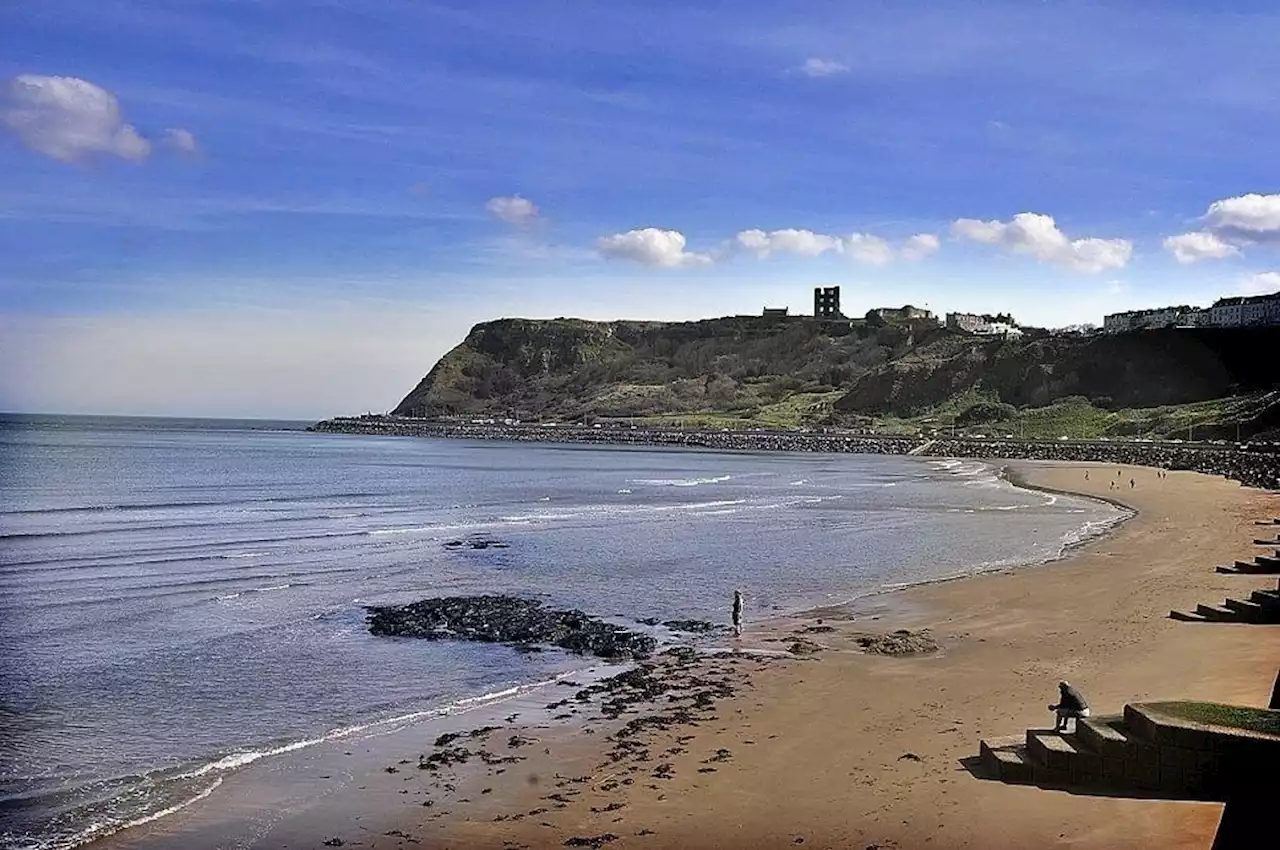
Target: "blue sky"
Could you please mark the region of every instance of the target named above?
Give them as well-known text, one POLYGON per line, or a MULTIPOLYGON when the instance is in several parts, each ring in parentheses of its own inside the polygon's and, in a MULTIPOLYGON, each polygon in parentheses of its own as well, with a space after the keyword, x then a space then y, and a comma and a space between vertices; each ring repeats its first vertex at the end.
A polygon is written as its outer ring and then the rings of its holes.
POLYGON ((1280 288, 1280 49, 1280 13, 1273 4, 998 2, 424 2, 420 0, 9 0, 0 14, 0 409, 308 417, 389 408, 474 322, 506 315, 679 319, 758 311, 765 303, 809 310, 812 285, 842 284, 847 313, 909 301, 938 309, 1009 310, 1025 322, 1054 326, 1100 320, 1103 312, 1280 288))

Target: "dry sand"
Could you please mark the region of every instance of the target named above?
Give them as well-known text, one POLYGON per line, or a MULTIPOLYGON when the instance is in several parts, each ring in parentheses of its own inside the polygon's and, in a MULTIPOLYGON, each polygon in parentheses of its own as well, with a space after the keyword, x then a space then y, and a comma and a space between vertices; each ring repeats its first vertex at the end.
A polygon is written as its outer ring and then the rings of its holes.
MULTIPOLYGON (((538 743, 511 749, 505 744, 514 727, 490 735, 488 748, 501 756, 519 752, 522 762, 458 774, 412 770, 365 777, 359 791, 372 806, 362 823, 302 822, 272 834, 270 846, 319 847, 329 838, 357 847, 560 847, 589 839, 609 848, 749 848, 794 846, 844 848, 1208 848, 1220 813, 1219 805, 1083 796, 979 780, 959 763, 977 752, 979 740, 1047 725, 1060 678, 1076 683, 1099 713, 1118 711, 1126 701, 1151 698, 1200 698, 1265 706, 1280 662, 1280 633, 1276 627, 1175 622, 1167 613, 1275 584, 1275 578, 1217 575, 1212 566, 1257 554, 1255 520, 1280 515, 1280 497, 1191 472, 1160 477, 1149 469, 1093 465, 1024 462, 1010 468, 1034 485, 1120 500, 1140 513, 1116 531, 1059 562, 904 590, 853 611, 830 610, 750 628, 739 645, 779 651, 801 636, 822 648, 803 658, 772 660, 748 657, 701 660, 691 672, 731 695, 708 701, 696 724, 640 732, 628 757, 610 762, 620 724, 665 708, 637 706, 617 720, 589 724, 590 733, 559 728, 522 730, 538 743), (856 634, 927 628, 942 649, 931 655, 886 658, 859 651, 856 634)), ((164 826, 136 846, 163 846, 164 826)))

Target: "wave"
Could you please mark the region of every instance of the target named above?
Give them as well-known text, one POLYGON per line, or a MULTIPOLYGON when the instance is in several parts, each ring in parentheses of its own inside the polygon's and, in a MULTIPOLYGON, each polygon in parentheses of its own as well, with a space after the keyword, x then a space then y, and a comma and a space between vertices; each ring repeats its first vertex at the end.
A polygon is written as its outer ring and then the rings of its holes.
MULTIPOLYGON (((0 515, 27 515, 89 513, 162 510, 198 507, 229 507, 259 504, 278 504, 288 502, 305 503, 341 499, 358 499, 377 498, 386 494, 362 492, 321 494, 272 498, 217 500, 200 500, 67 506, 47 508, 31 508, 1 511, 0 515)), ((260 485, 253 484, 245 486, 256 487, 260 485)))
POLYGON ((292 587, 306 586, 306 583, 285 583, 285 584, 262 587, 252 588, 229 594, 213 597, 219 601, 226 601, 238 598, 246 594, 271 592, 288 589, 292 587))
POLYGON ((146 813, 124 822, 107 819, 94 822, 77 833, 67 837, 54 837, 44 841, 37 839, 23 845, 13 845, 22 850, 69 850, 133 828, 145 825, 176 813, 209 796, 223 783, 222 777, 218 777, 210 784, 190 795, 154 812, 146 813))
POLYGON ((567 679, 580 679, 584 671, 574 670, 560 673, 550 678, 451 701, 442 705, 335 728, 320 734, 271 746, 244 749, 219 755, 201 763, 180 768, 169 768, 133 777, 110 797, 80 809, 80 821, 89 825, 42 836, 4 834, 5 846, 23 850, 68 850, 171 815, 209 796, 220 787, 228 775, 264 759, 363 734, 375 735, 393 732, 415 722, 451 716, 494 705, 553 686, 567 679))
POLYGON ((713 477, 673 479, 629 479, 627 483, 651 486, 664 486, 691 487, 706 484, 722 483, 733 479, 732 475, 723 475, 713 477))

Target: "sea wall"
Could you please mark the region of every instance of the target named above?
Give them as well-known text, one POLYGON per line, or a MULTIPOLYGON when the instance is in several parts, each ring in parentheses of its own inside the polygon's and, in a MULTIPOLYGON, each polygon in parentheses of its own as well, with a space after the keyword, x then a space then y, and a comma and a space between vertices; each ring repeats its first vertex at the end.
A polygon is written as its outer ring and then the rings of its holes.
POLYGON ((840 432, 696 430, 614 427, 461 424, 401 417, 367 416, 330 419, 311 427, 315 432, 515 441, 712 448, 726 450, 833 452, 999 459, 1067 460, 1147 466, 1224 476, 1251 487, 1280 490, 1280 444, 1228 444, 1121 441, 1049 441, 952 438, 934 439, 856 434, 840 432))

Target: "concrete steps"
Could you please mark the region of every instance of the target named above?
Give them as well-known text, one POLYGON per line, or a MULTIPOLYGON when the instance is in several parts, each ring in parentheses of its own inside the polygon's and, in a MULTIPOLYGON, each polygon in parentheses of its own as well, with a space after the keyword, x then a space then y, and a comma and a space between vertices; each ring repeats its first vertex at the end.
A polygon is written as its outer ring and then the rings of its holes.
POLYGON ((1139 745, 1129 737, 1121 715, 1078 720, 1073 732, 1057 732, 1050 730, 1028 730, 1024 738, 1014 736, 985 740, 980 743, 980 759, 988 775, 1008 784, 1033 784, 1044 787, 1107 786, 1118 787, 1125 782, 1125 758, 1132 759, 1139 745))
POLYGON ((1258 575, 1263 574, 1280 574, 1280 559, 1259 556, 1252 561, 1236 561, 1229 567, 1217 567, 1216 571, 1225 573, 1258 575))
POLYGON ((1221 606, 1198 604, 1193 612, 1170 611, 1169 618, 1179 621, 1192 622, 1240 623, 1261 625, 1280 624, 1280 596, 1273 596, 1270 591, 1254 591, 1248 600, 1226 599, 1221 606))
POLYGON ((1228 598, 1224 601, 1223 607, 1232 611, 1237 615, 1237 619, 1247 622, 1260 624, 1269 622, 1269 611, 1257 603, 1250 600, 1239 600, 1228 598))
POLYGON ((991 776, 1007 784, 1030 784, 1034 782, 1034 771, 1032 763, 1028 760, 1023 736, 1010 736, 980 741, 980 757, 983 765, 991 776))
POLYGON ((1079 720, 1070 733, 1038 728, 1027 730, 1024 738, 1012 736, 981 741, 980 751, 981 776, 1011 784, 1029 784, 1043 788, 1077 793, 1147 797, 1170 800, 1225 801, 1239 795, 1241 789, 1266 791, 1268 805, 1272 805, 1275 766, 1280 758, 1280 734, 1266 733, 1280 711, 1212 703, 1158 702, 1125 704, 1124 713, 1079 720), (1249 721, 1223 726, 1203 718, 1247 717, 1249 721))
POLYGON ((1262 608, 1273 612, 1280 617, 1280 589, 1277 590, 1258 590, 1251 592, 1250 601, 1262 608))
POLYGON ((1197 604, 1194 613, 1202 617, 1206 620, 1218 622, 1233 622, 1238 619, 1236 615, 1232 610, 1227 608, 1203 604, 1197 604))

